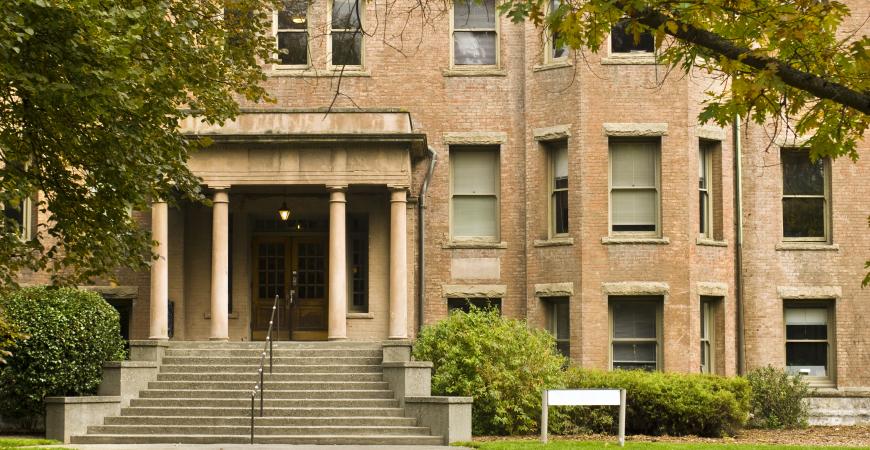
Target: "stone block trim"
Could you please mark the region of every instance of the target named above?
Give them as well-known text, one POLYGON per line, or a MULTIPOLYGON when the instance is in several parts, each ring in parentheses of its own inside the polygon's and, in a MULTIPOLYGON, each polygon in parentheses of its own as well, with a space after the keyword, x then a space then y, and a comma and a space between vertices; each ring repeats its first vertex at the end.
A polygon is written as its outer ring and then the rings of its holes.
POLYGON ((536 298, 537 297, 571 296, 574 295, 574 286, 573 282, 563 282, 561 283, 551 283, 535 284, 534 286, 536 298))
POLYGON ((442 285, 442 297, 447 298, 503 298, 507 293, 507 285, 442 285))
POLYGON ((543 141, 541 142, 551 141, 569 138, 571 136, 570 125, 557 125, 552 127, 536 128, 533 129, 533 136, 536 141, 543 141))
POLYGON ((717 141, 724 141, 726 138, 726 133, 725 129, 716 126, 708 125, 703 125, 698 127, 697 126, 695 133, 698 138, 717 141))
POLYGON ((697 289, 698 295, 706 296, 723 297, 728 294, 728 283, 718 282, 697 282, 697 289))
POLYGON ((446 145, 499 145, 507 142, 507 133, 503 132, 446 132, 443 136, 443 143, 446 145))
POLYGON ((602 292, 607 295, 625 296, 644 295, 667 295, 669 292, 669 284, 662 282, 606 282, 602 284, 602 292))
POLYGON ((605 135, 612 137, 649 137, 666 136, 668 133, 668 123, 604 123, 603 126, 605 135))
POLYGON ((785 299, 838 299, 842 297, 842 289, 838 286, 815 286, 805 287, 783 286, 777 286, 777 292, 780 298, 785 299))

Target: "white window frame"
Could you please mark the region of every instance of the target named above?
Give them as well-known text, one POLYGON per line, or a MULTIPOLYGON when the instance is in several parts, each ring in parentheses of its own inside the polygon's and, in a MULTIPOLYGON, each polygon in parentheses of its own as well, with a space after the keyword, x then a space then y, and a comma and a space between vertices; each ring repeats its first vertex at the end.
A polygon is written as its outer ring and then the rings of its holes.
POLYGON ((706 201, 702 210, 699 199, 698 209, 699 221, 703 221, 705 226, 703 231, 699 230, 699 237, 706 239, 714 239, 714 229, 713 225, 714 213, 713 200, 714 202, 713 163, 713 154, 714 150, 713 146, 702 141, 699 146, 699 150, 698 154, 699 160, 699 169, 704 168, 705 187, 700 187, 700 173, 699 176, 699 196, 706 196, 706 201))
POLYGON ((500 242, 500 222, 501 156, 501 145, 453 145, 449 147, 450 191, 449 219, 450 237, 452 242, 472 242, 495 243, 500 242), (470 150, 475 151, 485 150, 493 152, 495 167, 495 185, 493 194, 458 194, 454 192, 454 188, 455 160, 452 156, 459 152, 470 150), (454 198, 458 196, 479 197, 495 197, 495 236, 457 236, 455 233, 455 223, 454 198))
POLYGON ((700 345, 703 349, 700 355, 700 373, 711 374, 715 373, 715 359, 714 355, 715 349, 715 327, 713 326, 715 323, 713 316, 714 312, 713 304, 715 300, 702 296, 700 303, 700 345))
MULTIPOLYGON (((558 58, 553 56, 554 50, 553 46, 554 44, 554 37, 555 31, 552 31, 548 28, 544 28, 544 47, 543 51, 544 57, 543 61, 545 65, 564 62, 568 60, 570 49, 566 44, 564 47, 564 54, 558 58)), ((553 12, 552 7, 553 7, 552 3, 561 3, 562 0, 547 0, 546 5, 546 14, 548 15, 553 12)))
POLYGON ((788 363, 787 358, 787 344, 791 342, 808 343, 819 342, 823 342, 827 344, 826 358, 827 370, 826 376, 802 376, 812 386, 830 386, 834 384, 836 371, 836 359, 835 304, 834 300, 829 300, 821 299, 819 300, 785 300, 783 307, 783 323, 782 327, 783 337, 783 367, 787 367, 788 363), (790 309, 808 309, 822 309, 826 310, 826 318, 827 322, 826 326, 827 336, 825 340, 789 340, 787 337, 787 323, 785 317, 786 311, 790 309))
POLYGON ((808 152, 808 149, 796 147, 783 147, 780 149, 781 203, 782 214, 780 222, 782 240, 790 242, 810 242, 827 243, 831 242, 831 168, 830 159, 826 158, 822 159, 823 171, 823 179, 824 195, 786 195, 784 191, 785 180, 784 167, 781 156, 785 152, 808 152), (785 237, 785 212, 782 206, 782 200, 786 198, 822 198, 824 203, 823 212, 824 236, 818 237, 785 237))
POLYGON ((545 143, 545 148, 547 153, 548 163, 548 224, 549 222, 548 232, 550 238, 559 237, 566 237, 570 235, 570 215, 568 218, 568 231, 561 233, 557 233, 556 228, 557 221, 555 204, 556 192, 566 192, 570 199, 569 187, 570 189, 570 159, 567 141, 561 140, 559 141, 550 141, 545 143), (556 164, 555 152, 564 147, 569 165, 568 174, 568 187, 562 188, 556 188, 555 183, 555 162, 556 164))
POLYGON ((304 70, 312 67, 311 42, 311 20, 312 4, 306 0, 298 0, 307 2, 306 11, 306 27, 304 30, 290 29, 279 29, 278 15, 280 11, 274 10, 272 16, 272 34, 275 39, 276 58, 280 59, 280 53, 278 32, 282 32, 307 33, 306 46, 306 56, 307 64, 282 64, 278 62, 274 64, 274 69, 283 70, 304 70))
MULTIPOLYGON (((500 16, 497 11, 497 1, 494 8, 495 24, 493 29, 485 28, 464 28, 460 30, 455 30, 455 9, 458 5, 454 0, 450 9, 449 20, 450 39, 449 48, 449 59, 450 57, 449 67, 453 70, 468 70, 491 69, 497 69, 501 67, 501 45, 500 41, 501 35, 500 16), (455 31, 468 32, 495 32, 495 65, 479 65, 455 64, 454 48, 455 48, 455 31)), ((473 3, 480 0, 472 0, 473 3)))
POLYGON ((663 357, 663 298, 660 296, 645 296, 641 297, 627 296, 608 296, 608 303, 609 351, 609 366, 610 370, 614 370, 615 365, 613 348, 615 344, 620 343, 624 344, 637 343, 648 343, 652 342, 656 344, 656 366, 655 371, 662 371, 664 366, 663 357), (625 304, 653 304, 656 309, 656 338, 615 338, 614 335, 615 324, 614 303, 625 304))
POLYGON ((615 139, 611 138, 608 143, 608 192, 609 196, 608 201, 608 231, 610 236, 637 237, 642 237, 657 238, 662 236, 661 201, 661 140, 657 138, 655 139, 633 139, 629 140, 615 139), (654 157, 655 181, 654 186, 639 187, 635 188, 623 187, 613 188, 613 144, 622 142, 643 142, 653 144, 657 147, 654 151, 654 157), (655 221, 655 231, 613 231, 613 194, 614 190, 632 190, 630 189, 649 190, 655 189, 654 213, 655 221))
POLYGON ((332 25, 332 20, 333 0, 327 0, 327 9, 326 13, 327 29, 327 68, 334 71, 355 71, 364 70, 365 64, 366 42, 364 29, 365 11, 365 0, 356 0, 360 27, 358 30, 350 29, 334 29, 332 25), (335 65, 332 61, 333 52, 332 35, 333 32, 353 32, 358 31, 360 38, 360 64, 356 65, 335 65))

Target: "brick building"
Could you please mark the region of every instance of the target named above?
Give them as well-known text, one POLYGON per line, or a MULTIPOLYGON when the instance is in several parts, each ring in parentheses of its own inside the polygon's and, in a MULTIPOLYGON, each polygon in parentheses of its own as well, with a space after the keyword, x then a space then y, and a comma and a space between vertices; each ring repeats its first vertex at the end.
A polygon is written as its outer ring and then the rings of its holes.
POLYGON ((870 317, 870 292, 860 289, 863 261, 870 257, 868 143, 860 143, 861 161, 808 161, 795 136, 774 136, 762 126, 723 128, 698 124, 697 117, 712 80, 701 74, 675 76, 656 63, 651 40, 631 41, 618 29, 600 52, 567 52, 530 24, 514 24, 495 13, 491 3, 463 3, 396 38, 381 38, 399 28, 399 21, 386 21, 382 3, 341 0, 314 0, 306 9, 291 2, 273 21, 283 64, 265 67, 274 104, 246 104, 237 121, 216 128, 191 121, 183 125, 190 135, 211 137, 216 143, 189 160, 216 206, 186 205, 171 209, 159 201, 142 219, 161 243, 151 272, 120 274, 120 286, 96 286, 124 312, 126 331, 132 339, 262 340, 274 296, 279 296, 282 339, 305 340, 406 338, 469 303, 498 305, 502 313, 554 331, 561 350, 582 366, 731 374, 762 365, 786 366, 820 384, 846 389, 870 388, 870 329, 861 325, 870 317))

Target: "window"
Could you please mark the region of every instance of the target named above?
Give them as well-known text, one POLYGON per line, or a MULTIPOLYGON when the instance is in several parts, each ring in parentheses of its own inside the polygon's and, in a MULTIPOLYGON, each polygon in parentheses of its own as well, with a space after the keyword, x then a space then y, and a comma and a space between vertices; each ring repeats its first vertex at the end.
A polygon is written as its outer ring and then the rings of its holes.
POLYGON ((32 225, 34 213, 33 202, 29 197, 22 200, 9 200, 4 204, 0 203, 0 207, 2 207, 2 215, 7 222, 3 226, 10 225, 22 240, 29 240, 32 236, 32 225))
POLYGON ((368 296, 368 216, 348 216, 348 226, 347 226, 350 245, 349 258, 349 266, 351 278, 350 289, 350 298, 351 302, 349 308, 351 312, 365 313, 369 311, 368 296))
POLYGON ((631 20, 627 19, 621 19, 611 30, 611 53, 635 53, 640 52, 649 53, 653 52, 655 48, 653 35, 650 31, 636 32, 635 26, 629 26, 631 20))
POLYGON ((559 141, 548 145, 549 158, 550 162, 550 181, 549 185, 550 195, 551 235, 564 235, 568 233, 568 161, 567 141, 559 141))
POLYGON ((833 315, 830 307, 814 306, 810 305, 802 306, 786 306, 784 310, 785 319, 786 351, 786 371, 792 374, 812 377, 827 378, 831 376, 831 358, 833 354, 831 350, 831 336, 829 324, 833 315))
POLYGON ((701 358, 700 369, 700 373, 713 373, 713 356, 714 348, 713 344, 712 311, 712 300, 701 296, 700 313, 700 360, 701 358))
POLYGON ((490 241, 498 241, 498 231, 499 153, 497 147, 451 147, 450 154, 452 177, 451 213, 452 235, 453 240, 480 239, 490 241))
POLYGON ((611 369, 618 369, 656 371, 660 366, 660 347, 661 297, 610 297, 611 337, 611 369))
MULTIPOLYGON (((553 31, 547 33, 544 52, 545 52, 545 63, 553 62, 567 59, 568 49, 564 42, 560 40, 561 38, 558 32, 553 31)), ((548 5, 548 12, 552 14, 557 11, 561 4, 561 0, 549 0, 548 5)))
POLYGON ((549 331, 555 338, 557 350, 565 357, 570 357, 570 331, 569 308, 569 302, 568 297, 546 297, 541 299, 545 302, 545 309, 547 317, 547 327, 549 331))
POLYGON ((453 10, 453 63, 457 66, 498 66, 498 48, 497 17, 494 0, 455 0, 453 10))
POLYGON ((359 0, 332 0, 331 7, 331 27, 330 31, 331 65, 336 66, 362 66, 363 34, 361 26, 361 14, 359 0))
POLYGON ((647 235, 658 235, 659 200, 658 181, 659 164, 658 160, 659 148, 658 141, 610 141, 610 163, 611 167, 610 182, 611 231, 615 233, 627 233, 647 235))
POLYGON ((708 146, 701 145, 699 152, 699 221, 700 228, 699 231, 700 236, 706 238, 713 238, 712 227, 712 218, 713 214, 712 209, 711 184, 712 166, 712 151, 708 146))
POLYGON ((469 312, 472 306, 473 306, 479 309, 489 309, 494 308, 498 310, 501 315, 501 298, 448 298, 448 312, 457 311, 469 312))
POLYGON ((820 159, 814 162, 809 159, 809 150, 802 150, 782 149, 781 153, 783 186, 783 196, 782 200, 783 214, 783 235, 785 240, 816 241, 828 241, 828 219, 830 207, 828 183, 828 165, 826 160, 820 159))
POLYGON ((277 11, 273 19, 275 28, 279 53, 278 58, 281 65, 307 67, 309 63, 308 58, 308 0, 283 0, 283 8, 277 11))

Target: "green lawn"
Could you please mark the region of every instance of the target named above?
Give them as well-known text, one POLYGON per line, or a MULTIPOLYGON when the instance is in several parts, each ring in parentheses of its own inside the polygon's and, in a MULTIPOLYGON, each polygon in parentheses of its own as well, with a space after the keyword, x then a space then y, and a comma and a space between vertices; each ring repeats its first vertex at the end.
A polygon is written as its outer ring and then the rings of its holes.
POLYGON ((0 449, 9 449, 14 448, 17 450, 28 450, 28 447, 32 448, 32 446, 44 445, 61 444, 59 441, 45 439, 23 438, 0 438, 0 449))
MULTIPOLYGON (((615 440, 610 442, 600 441, 552 441, 545 445, 537 441, 523 440, 509 440, 507 441, 477 442, 454 445, 463 445, 484 450, 559 450, 605 448, 620 449, 615 440)), ((624 448, 638 450, 665 450, 669 449, 678 450, 712 449, 735 450, 795 450, 818 449, 829 450, 835 448, 845 448, 854 449, 859 447, 821 447, 799 446, 747 444, 711 444, 703 443, 687 444, 652 442, 627 442, 624 448)), ((870 449, 870 447, 860 447, 864 449, 870 449)))

